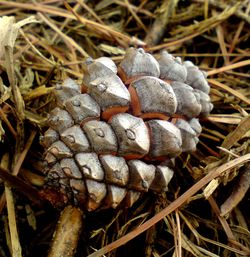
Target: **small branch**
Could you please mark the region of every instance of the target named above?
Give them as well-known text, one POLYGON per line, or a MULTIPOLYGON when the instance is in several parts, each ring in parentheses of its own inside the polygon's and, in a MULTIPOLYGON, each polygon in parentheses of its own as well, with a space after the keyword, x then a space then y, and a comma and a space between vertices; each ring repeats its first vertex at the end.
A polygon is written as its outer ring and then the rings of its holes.
POLYGON ((231 212, 233 208, 235 208, 243 198, 248 190, 250 186, 250 165, 247 165, 244 170, 243 173, 240 178, 239 182, 236 184, 234 189, 232 193, 227 199, 221 206, 220 208, 221 210, 221 216, 224 216, 231 212))
POLYGON ((170 0, 172 1, 164 0, 162 4, 160 8, 159 7, 160 10, 154 22, 145 39, 146 44, 152 46, 158 44, 161 40, 164 35, 165 32, 170 18, 173 13, 176 6, 177 6, 178 0, 170 0))
POLYGON ((57 226, 55 233, 53 237, 52 245, 49 252, 48 257, 60 257, 62 256, 73 257, 76 249, 80 233, 81 233, 82 227, 82 214, 80 210, 78 208, 70 206, 67 206, 62 212, 59 220, 57 226))
POLYGON ((225 218, 221 217, 220 212, 220 210, 216 202, 213 197, 214 196, 210 196, 208 199, 209 202, 212 208, 220 222, 228 238, 228 240, 236 240, 234 235, 228 223, 225 218))
POLYGON ((16 162, 13 169, 13 175, 17 175, 18 174, 22 164, 31 146, 36 135, 37 131, 33 130, 32 132, 31 130, 30 136, 27 141, 22 152, 21 152, 19 157, 16 162))
MULTIPOLYGON (((26 184, 22 181, 23 180, 18 181, 19 179, 19 177, 17 181, 15 179, 19 172, 23 162, 32 144, 36 134, 36 131, 32 131, 28 140, 27 141, 26 145, 24 147, 23 151, 19 154, 19 158, 18 158, 13 166, 13 170, 11 174, 8 174, 8 171, 0 170, 0 178, 3 174, 4 178, 3 179, 8 182, 10 183, 10 185, 17 187, 20 191, 32 198, 33 192, 36 198, 39 198, 39 202, 41 198, 38 194, 37 192, 34 192, 29 188, 33 188, 26 184), (24 183, 24 184, 23 185, 19 185, 20 183, 24 183)), ((0 196, 0 214, 5 204, 5 194, 2 194, 1 198, 0 196)))
POLYGON ((42 199, 38 191, 39 190, 37 190, 24 182, 24 181, 17 177, 11 174, 9 170, 5 169, 4 168, 0 166, 0 178, 4 181, 6 182, 13 187, 14 187, 21 193, 25 195, 32 201, 38 204, 38 205, 42 205, 42 199))
POLYGON ((8 128, 15 139, 17 136, 17 134, 15 130, 7 118, 4 112, 0 106, 0 116, 1 120, 5 123, 8 128))

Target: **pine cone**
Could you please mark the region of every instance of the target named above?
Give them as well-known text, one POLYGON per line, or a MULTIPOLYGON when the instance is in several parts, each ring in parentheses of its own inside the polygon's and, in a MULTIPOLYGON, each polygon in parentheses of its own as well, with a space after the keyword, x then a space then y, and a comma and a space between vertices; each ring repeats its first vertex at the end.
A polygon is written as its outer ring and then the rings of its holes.
POLYGON ((157 192, 166 191, 169 182, 173 176, 172 161, 183 152, 195 151, 198 140, 198 136, 202 132, 198 117, 208 115, 212 108, 209 96, 209 86, 204 72, 200 71, 192 62, 181 62, 180 58, 175 58, 166 52, 162 52, 157 60, 142 49, 129 48, 118 69, 111 59, 104 57, 94 60, 89 59, 86 63, 86 71, 82 88, 70 79, 65 80, 62 85, 57 85, 54 91, 57 107, 51 111, 48 121, 49 128, 42 138, 41 143, 45 147, 46 175, 46 182, 43 194, 53 203, 57 206, 71 203, 89 211, 99 208, 115 208, 121 204, 125 207, 129 207, 138 199, 141 194, 150 190, 157 192))

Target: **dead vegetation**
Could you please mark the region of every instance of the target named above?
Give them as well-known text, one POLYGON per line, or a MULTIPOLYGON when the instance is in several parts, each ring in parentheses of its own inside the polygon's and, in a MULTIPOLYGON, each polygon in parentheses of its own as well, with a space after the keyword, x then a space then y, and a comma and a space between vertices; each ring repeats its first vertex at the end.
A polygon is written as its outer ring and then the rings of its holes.
MULTIPOLYGON (((140 46, 157 55, 164 48, 176 56, 191 60, 207 72, 211 88, 210 94, 214 107, 211 115, 203 121, 203 130, 197 152, 190 154, 184 154, 176 160, 175 177, 172 182, 168 193, 163 195, 145 194, 143 198, 129 210, 110 210, 93 213, 84 213, 84 223, 76 251, 76 256, 170 256, 210 256, 250 256, 250 236, 249 197, 246 195, 250 185, 249 174, 250 99, 249 46, 250 5, 248 0, 242 1, 218 1, 206 0, 180 1, 176 0, 164 1, 134 1, 130 0, 72 1, 53 0, 35 1, 0 1, 0 104, 0 212, 0 256, 47 256, 54 231, 60 212, 43 202, 38 193, 43 184, 42 161, 43 150, 39 144, 39 136, 46 127, 46 116, 50 108, 52 100, 50 93, 54 85, 68 76, 81 81, 84 71, 84 63, 87 57, 111 56, 118 63, 128 46, 140 46)), ((69 230, 58 236, 55 241, 60 242, 64 236, 72 239, 78 232, 72 234, 69 230)), ((56 242, 58 248, 50 250, 49 257, 55 257, 63 246, 56 242)), ((74 219, 81 228, 81 220, 76 212, 74 219)), ((77 211, 68 209, 69 213, 77 211)))

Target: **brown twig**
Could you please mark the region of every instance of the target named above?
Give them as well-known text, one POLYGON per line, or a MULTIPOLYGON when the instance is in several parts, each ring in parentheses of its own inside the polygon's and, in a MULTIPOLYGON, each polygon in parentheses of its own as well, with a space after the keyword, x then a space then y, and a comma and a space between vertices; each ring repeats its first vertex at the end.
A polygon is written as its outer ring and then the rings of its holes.
MULTIPOLYGON (((22 164, 28 152, 35 137, 36 133, 36 131, 32 131, 30 136, 25 146, 23 151, 20 154, 18 159, 17 159, 15 164, 13 168, 13 173, 8 175, 5 171, 5 174, 6 179, 11 179, 12 182, 12 176, 17 176, 21 167, 22 164)), ((0 200, 0 214, 5 204, 5 194, 2 194, 0 200)), ((17 183, 17 187, 19 184, 20 183, 17 183)), ((4 174, 4 171, 2 171, 3 172, 4 174)), ((24 190, 25 192, 25 187, 24 190)), ((21 189, 20 187, 19 189, 21 189)))
POLYGON ((170 18, 173 14, 176 6, 177 6, 178 2, 178 0, 174 0, 168 1, 169 0, 164 0, 162 3, 162 4, 159 9, 158 13, 152 26, 150 30, 149 30, 145 39, 146 44, 150 46, 153 46, 159 43, 163 36, 167 28, 168 23, 170 18))
POLYGON ((80 233, 82 229, 82 214, 80 210, 78 208, 70 206, 67 206, 62 212, 59 220, 57 226, 55 233, 53 237, 52 245, 49 252, 48 257, 63 257, 61 256, 69 257, 73 257, 76 249, 80 233))
POLYGON ((232 193, 227 199, 221 206, 220 208, 221 212, 221 216, 225 216, 231 212, 233 208, 235 208, 243 198, 248 190, 250 186, 250 165, 247 165, 244 169, 243 173, 240 177, 240 179, 238 183, 236 184, 232 193))
POLYGON ((13 169, 13 175, 17 175, 18 174, 22 164, 31 146, 36 135, 37 131, 33 130, 32 132, 31 130, 30 136, 27 141, 23 151, 21 153, 13 169))
POLYGON ((1 120, 5 122, 5 123, 9 129, 11 133, 14 137, 15 139, 17 136, 17 134, 15 130, 7 118, 1 107, 0 108, 0 116, 1 120))
POLYGON ((41 206, 43 201, 38 191, 34 188, 27 184, 22 180, 16 176, 12 175, 12 173, 8 170, 0 166, 0 178, 2 179, 10 185, 15 188, 20 192, 26 196, 32 201, 41 206))
POLYGON ((235 237, 228 223, 225 218, 221 217, 220 214, 220 210, 216 202, 212 196, 211 195, 208 199, 209 202, 221 224, 228 238, 228 240, 235 240, 235 237))

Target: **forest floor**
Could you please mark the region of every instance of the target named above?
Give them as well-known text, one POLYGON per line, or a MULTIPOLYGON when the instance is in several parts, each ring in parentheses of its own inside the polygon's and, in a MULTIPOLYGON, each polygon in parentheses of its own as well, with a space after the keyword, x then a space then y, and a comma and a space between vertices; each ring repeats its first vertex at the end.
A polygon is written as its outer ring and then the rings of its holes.
MULTIPOLYGON (((95 252, 92 256, 174 256, 179 257, 200 256, 209 257, 250 256, 250 235, 249 194, 247 195, 250 183, 250 114, 250 50, 249 46, 250 26, 250 4, 248 0, 237 1, 231 0, 192 0, 182 1, 178 0, 158 1, 110 0, 88 1, 76 0, 0 1, 0 186, 0 256, 27 257, 34 256, 38 257, 47 256, 61 211, 43 203, 38 192, 43 187, 44 179, 42 168, 43 149, 39 143, 39 137, 46 129, 46 119, 52 98, 50 93, 55 85, 68 76, 80 83, 84 73, 84 64, 89 55, 93 58, 107 56, 119 63, 128 47, 142 47, 152 54, 157 55, 163 49, 174 55, 193 62, 208 74, 208 81, 211 87, 210 96, 214 107, 210 115, 201 121, 203 128, 196 152, 177 157, 174 177, 170 184, 168 192, 160 195, 150 193, 146 194, 130 209, 105 210, 91 213, 84 213, 83 226, 75 252, 75 256, 87 256, 95 252)), ((50 252, 50 257, 60 256, 50 252)))

